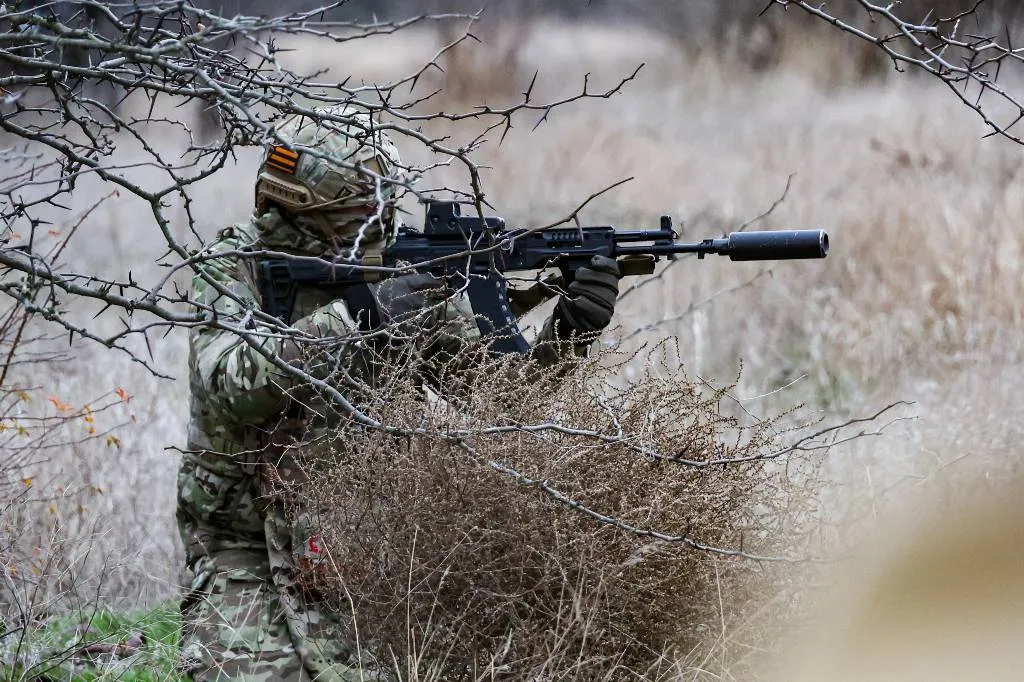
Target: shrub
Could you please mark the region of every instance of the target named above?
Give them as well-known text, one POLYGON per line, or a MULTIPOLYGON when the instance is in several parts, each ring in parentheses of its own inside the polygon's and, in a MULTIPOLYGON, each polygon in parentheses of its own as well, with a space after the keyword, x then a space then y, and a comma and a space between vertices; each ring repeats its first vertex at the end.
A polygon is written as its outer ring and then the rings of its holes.
POLYGON ((782 444, 795 431, 787 414, 763 419, 734 409, 729 386, 715 387, 687 376, 668 343, 631 358, 607 351, 558 376, 560 370, 488 359, 470 380, 457 370, 466 358, 454 358, 440 370, 430 399, 418 387, 426 365, 418 360, 381 366, 364 415, 392 428, 368 428, 341 414, 326 443, 310 444, 300 451, 309 478, 290 493, 302 501, 292 512, 313 515, 320 534, 309 540, 301 583, 334 608, 353 613, 359 641, 394 656, 410 679, 437 672, 447 679, 622 679, 627 673, 660 680, 673 673, 678 656, 699 642, 720 619, 737 617, 758 600, 757 578, 776 571, 753 556, 780 557, 794 551, 813 517, 818 449, 809 456, 782 444))
MULTIPOLYGON (((97 611, 97 591, 111 559, 91 556, 96 531, 87 509, 106 492, 86 474, 75 484, 63 478, 55 461, 73 460, 88 445, 110 450, 121 448, 119 433, 133 418, 124 414, 130 396, 120 387, 81 404, 59 393, 59 366, 70 358, 56 349, 65 342, 42 334, 34 315, 41 310, 32 298, 10 301, 0 312, 0 494, 4 495, 0 507, 0 675, 9 680, 40 679, 61 666, 64 672, 75 669, 73 662, 102 652, 127 622, 97 611)), ((65 234, 46 254, 47 264, 57 260, 67 243, 65 234)), ((166 639, 163 632, 155 641, 166 639)))

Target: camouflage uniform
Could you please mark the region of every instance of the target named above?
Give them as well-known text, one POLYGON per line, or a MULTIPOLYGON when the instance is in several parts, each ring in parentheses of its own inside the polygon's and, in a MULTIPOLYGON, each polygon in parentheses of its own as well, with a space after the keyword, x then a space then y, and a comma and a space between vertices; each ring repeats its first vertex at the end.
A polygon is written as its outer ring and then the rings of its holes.
MULTIPOLYGON (((183 666, 195 680, 367 680, 388 678, 369 652, 356 652, 346 645, 344 614, 324 612, 294 585, 296 562, 317 549, 314 529, 287 522, 281 501, 268 493, 267 478, 288 473, 281 445, 301 436, 309 423, 286 396, 295 381, 234 331, 200 326, 191 331, 189 364, 191 409, 188 443, 178 477, 178 523, 186 551, 189 589, 182 605, 184 619, 183 666)), ((284 215, 273 204, 258 197, 257 208, 263 215, 223 231, 212 253, 229 253, 252 247, 308 256, 332 255, 354 243, 351 233, 342 239, 322 237, 324 211, 284 215)), ((441 346, 477 341, 480 335, 467 301, 457 298, 441 306, 430 306, 437 291, 424 289, 422 276, 410 275, 372 285, 373 294, 383 309, 399 305, 406 310, 431 310, 418 324, 440 332, 441 346)), ((229 255, 205 261, 193 281, 192 300, 216 310, 220 319, 237 322, 262 305, 252 259, 229 255)), ((345 336, 357 329, 354 311, 319 289, 299 290, 292 318, 294 327, 315 330, 320 337, 345 336)), ((280 176, 299 175, 320 195, 341 196, 346 192, 343 175, 331 176, 318 161, 303 171, 301 157, 296 168, 280 176)), ((286 131, 298 142, 319 149, 331 146, 315 135, 314 125, 286 131)), ((269 354, 282 355, 284 340, 255 336, 269 354)), ((387 240, 387 223, 382 230, 363 232, 363 247, 387 240)), ((358 365, 360 348, 342 344, 333 352, 358 365)), ((542 330, 542 338, 553 338, 551 322, 542 330)), ((265 160, 264 173, 277 153, 271 150, 265 160)), ((332 202, 331 210, 349 210, 342 202, 332 202)))

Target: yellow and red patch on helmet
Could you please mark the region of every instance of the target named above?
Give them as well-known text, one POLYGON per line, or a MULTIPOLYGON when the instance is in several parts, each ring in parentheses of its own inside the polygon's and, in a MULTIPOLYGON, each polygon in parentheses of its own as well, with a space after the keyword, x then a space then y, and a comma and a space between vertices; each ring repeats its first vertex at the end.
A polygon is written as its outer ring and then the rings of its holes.
POLYGON ((299 156, 298 152, 286 148, 281 146, 273 146, 267 159, 265 165, 277 170, 291 175, 295 175, 299 156))

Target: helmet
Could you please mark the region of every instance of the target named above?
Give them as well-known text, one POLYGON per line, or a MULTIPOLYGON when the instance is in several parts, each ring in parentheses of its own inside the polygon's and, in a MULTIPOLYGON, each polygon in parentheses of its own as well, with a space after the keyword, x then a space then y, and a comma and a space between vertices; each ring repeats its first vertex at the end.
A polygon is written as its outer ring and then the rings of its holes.
POLYGON ((328 237, 352 239, 358 234, 371 241, 392 239, 395 227, 394 210, 395 184, 401 162, 396 147, 385 133, 376 129, 369 115, 348 105, 314 108, 314 116, 292 115, 276 126, 276 138, 265 150, 255 189, 256 210, 261 216, 274 205, 288 213, 297 215, 328 237), (324 116, 342 120, 327 120, 324 116))

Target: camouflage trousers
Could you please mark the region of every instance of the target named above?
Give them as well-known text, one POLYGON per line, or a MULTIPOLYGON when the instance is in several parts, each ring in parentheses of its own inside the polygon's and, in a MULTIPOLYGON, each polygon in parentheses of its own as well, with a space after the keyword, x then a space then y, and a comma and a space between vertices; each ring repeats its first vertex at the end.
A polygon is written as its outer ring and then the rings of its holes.
POLYGON ((383 682, 387 676, 361 665, 352 649, 344 644, 337 619, 313 609, 297 609, 294 595, 274 584, 268 553, 248 550, 229 550, 201 558, 197 563, 190 589, 182 603, 183 627, 181 668, 195 682, 236 680, 266 682, 383 682))
POLYGON ((310 531, 288 522, 283 510, 256 475, 231 458, 202 454, 184 457, 178 478, 178 522, 187 555, 186 593, 182 603, 183 628, 181 670, 197 682, 222 680, 350 682, 380 682, 389 679, 367 650, 348 646, 349 623, 344 614, 321 608, 317 600, 308 598, 294 582, 298 559, 295 548, 304 548, 310 531))

